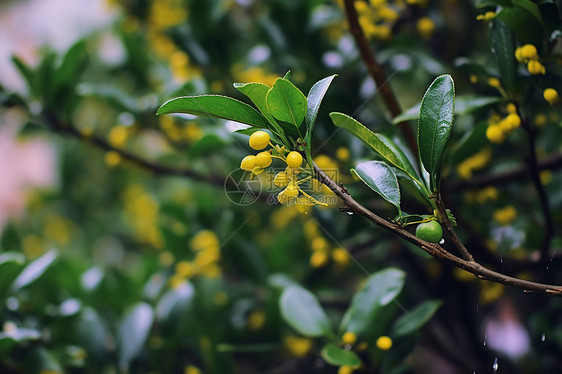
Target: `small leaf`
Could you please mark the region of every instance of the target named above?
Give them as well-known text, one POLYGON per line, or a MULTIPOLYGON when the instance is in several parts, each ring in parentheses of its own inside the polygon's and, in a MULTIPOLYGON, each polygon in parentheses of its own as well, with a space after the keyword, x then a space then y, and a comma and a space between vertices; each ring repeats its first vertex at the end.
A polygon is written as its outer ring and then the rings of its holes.
POLYGON ((177 332, 178 329, 189 315, 189 312, 192 306, 195 293, 195 289, 191 283, 186 282, 173 289, 168 290, 162 297, 156 306, 155 313, 159 325, 165 332, 177 332))
POLYGON ((146 303, 140 302, 129 309, 126 313, 119 327, 118 336, 118 354, 119 364, 122 369, 127 369, 134 358, 135 358, 142 352, 149 334, 154 318, 154 313, 152 307, 146 303))
POLYGON ((420 112, 418 128, 418 146, 422 162, 426 170, 430 173, 431 179, 431 190, 437 191, 441 175, 442 161, 452 126, 454 110, 454 84, 451 75, 443 75, 436 78, 430 86, 423 97, 420 112))
POLYGON ((234 121, 247 124, 251 126, 263 128, 268 128, 268 121, 257 111, 249 105, 235 99, 229 97, 217 95, 202 95, 200 96, 188 96, 172 99, 163 104, 157 111, 157 115, 173 113, 185 113, 200 116, 210 116, 234 121))
POLYGON ((354 351, 342 349, 342 348, 333 343, 330 343, 325 345, 322 349, 321 354, 322 358, 329 364, 335 366, 350 366, 354 368, 357 368, 361 366, 362 362, 361 360, 354 351))
POLYGON ((362 124, 353 118, 342 113, 334 112, 329 114, 335 126, 342 128, 346 130, 361 140, 383 159, 400 170, 406 171, 406 167, 400 157, 393 152, 386 144, 382 135, 376 134, 367 128, 362 124))
POLYGON ((40 257, 36 259, 25 267, 25 268, 14 281, 11 287, 11 291, 13 292, 27 286, 36 280, 43 275, 48 268, 54 261, 57 258, 58 254, 56 251, 52 250, 44 254, 40 257))
POLYGON ((235 83, 234 87, 248 97, 256 106, 261 113, 267 118, 274 122, 273 117, 269 113, 266 102, 266 98, 267 94, 271 87, 265 84, 256 82, 243 84, 239 83, 235 83))
POLYGON ((325 78, 315 83, 311 88, 307 97, 307 108, 306 117, 307 131, 312 131, 314 126, 321 103, 331 83, 337 74, 333 75, 325 78))
POLYGON ((269 91, 266 98, 267 106, 269 113, 278 120, 290 124, 298 129, 301 126, 305 116, 307 108, 307 100, 303 93, 289 81, 285 79, 280 78, 276 80, 274 85, 269 91))
POLYGON ((283 291, 280 300, 280 304, 281 314, 284 320, 299 333, 305 336, 312 337, 325 336, 331 333, 330 323, 323 309, 314 295, 307 290, 299 286, 290 286, 283 291))
POLYGON ((416 331, 429 321, 441 305, 443 301, 437 300, 428 300, 423 302, 407 313, 403 315, 394 323, 391 335, 394 337, 398 337, 410 334, 416 331))
POLYGON ((384 163, 379 161, 369 161, 358 164, 356 168, 352 170, 363 182, 387 201, 395 206, 400 213, 400 192, 398 182, 396 176, 390 167, 384 163))
POLYGON ((109 335, 108 329, 103 319, 93 307, 85 307, 79 315, 73 330, 76 335, 77 343, 85 349, 89 358, 98 362, 103 361, 107 354, 107 347, 106 343, 108 339, 109 335))
POLYGON ((340 331, 349 331, 358 334, 366 332, 373 323, 376 323, 376 317, 381 312, 382 308, 394 300, 400 293, 404 285, 405 278, 405 274, 402 270, 395 268, 388 268, 375 273, 370 276, 363 288, 354 295, 350 306, 343 318, 340 327, 340 331))
POLYGON ((61 88, 61 86, 69 84, 75 84, 76 81, 80 72, 83 67, 86 60, 86 43, 83 41, 79 41, 69 48, 64 57, 60 66, 55 73, 54 82, 55 89, 61 88))
POLYGON ((25 80, 27 84, 31 95, 38 95, 38 90, 37 75, 19 56, 12 56, 12 61, 22 76, 25 80))

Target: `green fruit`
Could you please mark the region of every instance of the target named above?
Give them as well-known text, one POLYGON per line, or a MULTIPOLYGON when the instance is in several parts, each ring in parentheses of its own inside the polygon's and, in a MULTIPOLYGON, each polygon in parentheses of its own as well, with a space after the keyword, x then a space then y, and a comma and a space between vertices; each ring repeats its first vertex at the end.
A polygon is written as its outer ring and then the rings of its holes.
POLYGON ((437 243, 441 240, 443 233, 442 227, 441 227, 440 223, 435 220, 432 220, 427 222, 419 224, 416 229, 416 236, 421 239, 433 243, 437 243))

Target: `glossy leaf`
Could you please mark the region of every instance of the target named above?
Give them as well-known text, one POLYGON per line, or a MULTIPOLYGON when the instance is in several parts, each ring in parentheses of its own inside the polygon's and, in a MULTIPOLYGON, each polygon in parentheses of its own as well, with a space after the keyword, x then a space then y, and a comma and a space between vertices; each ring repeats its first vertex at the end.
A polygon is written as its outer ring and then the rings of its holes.
POLYGON ((519 6, 515 6, 513 7, 506 7, 497 13, 495 19, 501 21, 509 30, 513 31, 524 44, 531 43, 529 44, 540 45, 544 34, 544 30, 541 24, 533 14, 526 8, 519 6))
POLYGON ((451 75, 442 75, 435 79, 426 92, 422 100, 418 125, 418 146, 422 163, 431 176, 431 190, 437 191, 441 175, 442 161, 450 134, 452 126, 454 110, 454 84, 451 75))
POLYGON ((11 291, 16 291, 22 288, 27 286, 32 283, 44 274, 44 273, 51 265, 59 254, 53 250, 44 254, 27 265, 24 269, 14 281, 11 287, 11 291))
POLYGON ((358 334, 368 331, 370 325, 376 322, 376 317, 384 307, 394 300, 400 293, 404 285, 405 278, 405 274, 402 270, 395 268, 388 268, 377 272, 369 277, 363 288, 356 293, 353 298, 350 306, 343 318, 340 327, 340 331, 349 331, 358 334))
POLYGON ((272 121, 274 121, 273 117, 269 113, 266 102, 266 98, 267 94, 271 87, 265 84, 252 82, 244 84, 240 83, 235 83, 234 87, 248 97, 255 105, 264 116, 272 121))
POLYGON ((281 314, 284 320, 293 328, 302 335, 310 337, 325 336, 330 334, 330 323, 323 309, 314 295, 307 290, 299 286, 290 286, 283 291, 280 300, 280 304, 281 314))
POLYGON ((91 359, 98 361, 104 360, 107 354, 106 344, 109 334, 107 327, 102 318, 94 308, 90 307, 85 307, 80 314, 77 319, 74 331, 79 344, 84 348, 91 359))
POLYGON ((129 309, 126 313, 119 327, 118 336, 118 355, 119 363, 122 368, 128 368, 133 359, 137 357, 142 352, 149 334, 154 318, 154 313, 152 307, 146 303, 140 302, 129 309))
POLYGON ((369 161, 358 164, 355 169, 351 169, 363 182, 387 201, 396 207, 400 213, 400 192, 398 182, 396 176, 390 167, 383 162, 377 161, 369 161))
POLYGON ((77 81, 77 78, 85 62, 86 52, 86 43, 83 41, 79 41, 72 46, 66 53, 59 68, 57 70, 54 79, 54 85, 58 88, 63 85, 72 84, 77 81))
POLYGON ((333 343, 329 343, 322 348, 321 353, 322 358, 329 364, 335 366, 350 366, 354 368, 358 368, 362 364, 361 360, 355 352, 350 350, 346 350, 333 343))
POLYGON ((514 55, 515 53, 515 39, 511 30, 502 22, 493 22, 490 31, 490 42, 493 52, 493 53, 500 76, 502 85, 508 92, 513 92, 515 85, 517 62, 514 55))
POLYGON ((418 330, 431 319, 443 302, 439 300, 426 300, 400 317, 393 325, 391 335, 394 337, 398 337, 410 334, 418 330))
POLYGON ((311 132, 314 126, 321 103, 329 87, 333 80, 337 76, 335 73, 334 75, 324 78, 314 84, 311 88, 307 97, 307 106, 306 117, 307 131, 311 132))
POLYGON ((307 106, 307 102, 306 98, 302 92, 288 80, 279 77, 268 93, 266 99, 268 111, 273 117, 280 121, 291 124, 293 126, 298 129, 301 126, 306 114, 307 106))
POLYGON ((342 128, 346 130, 361 140, 383 159, 397 168, 406 172, 406 167, 402 159, 389 148, 385 142, 386 138, 379 134, 374 133, 359 122, 353 118, 342 113, 334 112, 329 114, 335 126, 342 128))
POLYGON ((37 75, 20 57, 16 56, 12 56, 12 61, 22 76, 25 80, 28 86, 29 90, 32 95, 38 95, 38 90, 37 75))
POLYGON ((235 99, 229 97, 217 95, 203 95, 199 96, 189 96, 172 99, 163 104, 157 111, 157 115, 173 113, 185 113, 200 116, 208 116, 225 119, 247 124, 254 127, 267 128, 269 123, 260 113, 249 105, 235 99))
POLYGON ((184 283, 173 289, 168 290, 162 297, 156 306, 155 313, 156 318, 160 326, 164 329, 171 331, 177 330, 177 329, 189 314, 189 312, 193 304, 193 300, 195 295, 195 289, 192 284, 188 282, 184 282, 184 283))

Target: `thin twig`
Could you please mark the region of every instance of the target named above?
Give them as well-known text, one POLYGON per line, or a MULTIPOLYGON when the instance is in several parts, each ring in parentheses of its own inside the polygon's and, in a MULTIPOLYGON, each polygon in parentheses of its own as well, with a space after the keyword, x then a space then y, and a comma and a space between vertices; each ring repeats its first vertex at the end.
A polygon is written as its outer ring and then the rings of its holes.
MULTIPOLYGON (((391 89, 388 83, 387 77, 383 68, 375 59, 364 33, 359 23, 357 14, 353 0, 345 0, 345 11, 351 32, 356 42, 363 61, 369 73, 374 80, 377 87, 382 96, 383 100, 391 115, 395 117, 403 112, 398 101, 391 89)), ((412 130, 407 121, 403 121, 398 125, 408 143, 409 147, 413 154, 418 154, 416 138, 412 130)))
POLYGON ((439 245, 434 243, 427 242, 417 237, 399 225, 390 222, 385 220, 369 210, 354 200, 350 194, 345 192, 340 186, 314 164, 315 177, 318 181, 324 184, 338 196, 344 203, 348 212, 355 213, 364 217, 383 228, 396 234, 411 243, 417 246, 432 256, 445 260, 475 275, 479 278, 489 280, 509 286, 520 288, 527 292, 536 292, 548 295, 562 296, 562 286, 551 285, 528 281, 502 274, 487 268, 476 262, 463 259, 452 254, 439 245))
POLYGON ((522 120, 522 126, 527 133, 528 145, 529 152, 527 160, 527 165, 532 182, 539 198, 541 208, 544 221, 544 231, 543 242, 541 248, 541 258, 543 261, 547 261, 551 243, 554 233, 554 224, 550 208, 548 196, 540 178, 540 172, 537 159, 535 142, 536 136, 536 130, 530 126, 527 120, 522 120))
POLYGON ((453 228, 453 226, 449 218, 444 205, 440 193, 435 200, 439 213, 441 217, 441 222, 442 222, 452 241, 455 248, 457 248, 465 260, 473 261, 474 259, 472 255, 465 246, 460 240, 457 236, 453 228))

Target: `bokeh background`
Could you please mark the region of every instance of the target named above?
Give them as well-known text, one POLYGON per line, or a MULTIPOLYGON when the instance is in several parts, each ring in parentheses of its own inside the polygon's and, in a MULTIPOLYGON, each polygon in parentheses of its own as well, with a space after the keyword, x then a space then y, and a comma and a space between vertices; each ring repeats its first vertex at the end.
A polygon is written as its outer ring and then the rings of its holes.
MULTIPOLYGON (((314 193, 334 203, 300 212, 295 207, 276 204, 275 189, 267 172, 244 198, 225 179, 241 180, 240 159, 252 152, 237 123, 185 115, 156 117, 156 109, 169 98, 213 92, 246 100, 233 87, 233 82, 272 82, 290 70, 292 82, 306 94, 315 81, 338 73, 323 102, 313 140, 313 160, 347 186, 356 199, 387 219, 395 219, 396 211, 348 172, 359 161, 373 158, 360 141, 333 127, 327 114, 335 110, 354 116, 374 130, 401 137, 350 35, 342 1, 300 0, 25 0, 0 2, 0 324, 0 373, 352 373, 554 373, 562 371, 562 302, 557 298, 529 294, 489 282, 441 262, 361 219, 341 212, 328 189, 317 188, 314 193), (338 327, 353 298, 376 272, 397 267, 405 279, 395 298, 368 317, 367 328, 353 341, 347 341, 338 327), (332 324, 333 337, 305 337, 284 318, 279 303, 281 292, 295 283, 313 293, 332 324), (328 341, 357 353, 364 364, 358 368, 331 364, 321 350, 328 341), (423 302, 438 308, 423 318, 409 315, 423 302), (400 316, 415 322, 406 335, 395 333, 400 316), (390 337, 391 346, 381 344, 380 337, 390 337)), ((518 80, 508 83, 493 50, 493 28, 503 24, 485 12, 514 7, 515 1, 403 0, 357 0, 354 7, 377 60, 386 70, 389 85, 405 110, 418 104, 429 84, 439 74, 452 74, 459 102, 444 175, 444 188, 459 225, 460 236, 482 261, 494 269, 527 279, 562 284, 556 228, 547 260, 537 252, 544 234, 542 210, 528 178, 472 184, 474 178, 525 166, 526 135, 521 128, 497 141, 486 137, 486 129, 510 113, 514 101, 536 130, 537 155, 557 157, 560 151, 560 105, 551 105, 541 97, 544 87, 560 88, 560 14, 554 2, 531 3, 543 17, 540 24, 527 23, 530 36, 509 31, 513 46, 536 40, 546 75, 532 74, 510 54, 518 80)), ((554 162, 540 173, 555 227, 560 226, 561 178, 554 162)), ((417 214, 429 214, 405 186, 403 208, 417 214)))

